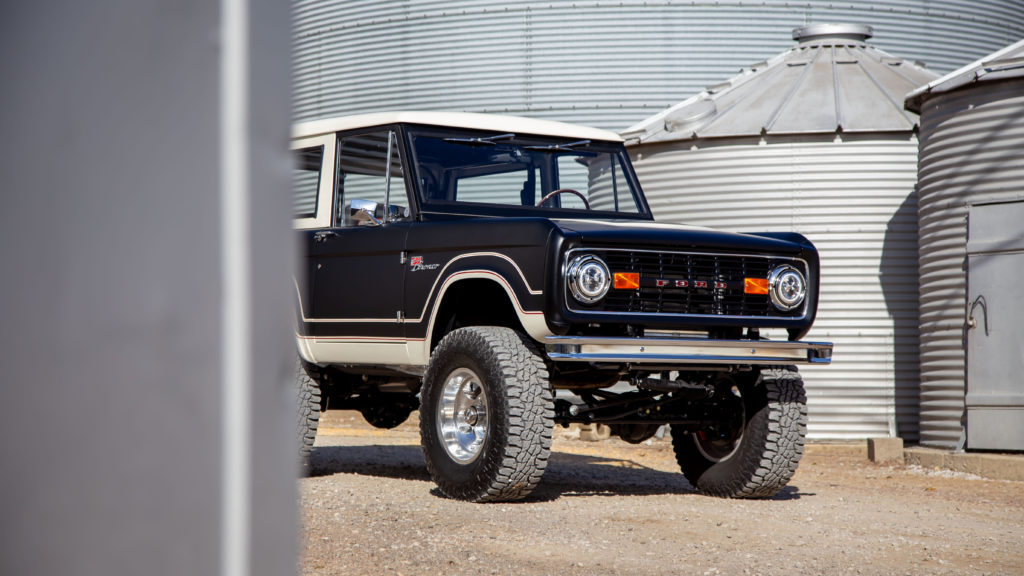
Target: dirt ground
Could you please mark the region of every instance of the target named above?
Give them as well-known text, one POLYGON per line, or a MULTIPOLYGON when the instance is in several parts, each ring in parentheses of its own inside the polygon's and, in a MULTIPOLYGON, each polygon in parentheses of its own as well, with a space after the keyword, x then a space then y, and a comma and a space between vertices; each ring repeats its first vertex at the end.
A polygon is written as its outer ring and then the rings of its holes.
POLYGON ((327 412, 310 461, 309 476, 299 481, 302 528, 300 540, 301 575, 439 574, 468 575, 853 574, 1024 574, 1024 483, 991 480, 945 471, 875 465, 848 450, 811 444, 790 486, 772 500, 724 500, 697 495, 679 472, 669 440, 656 438, 635 446, 616 439, 585 443, 558 427, 550 465, 539 488, 523 502, 479 505, 446 499, 437 491, 427 475, 419 445, 416 417, 391 432, 373 429, 355 412, 327 412))

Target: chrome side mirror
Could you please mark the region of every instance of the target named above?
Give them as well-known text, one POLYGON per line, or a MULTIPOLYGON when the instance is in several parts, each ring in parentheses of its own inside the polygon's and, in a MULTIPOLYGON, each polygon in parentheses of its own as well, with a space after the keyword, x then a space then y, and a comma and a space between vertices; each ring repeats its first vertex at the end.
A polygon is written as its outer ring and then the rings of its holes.
POLYGON ((388 222, 410 217, 410 210, 406 207, 398 205, 388 205, 387 216, 384 220, 388 222))
POLYGON ((353 199, 350 204, 349 208, 351 220, 358 222, 368 222, 375 226, 380 226, 383 222, 375 216, 378 206, 376 202, 360 199, 353 199))

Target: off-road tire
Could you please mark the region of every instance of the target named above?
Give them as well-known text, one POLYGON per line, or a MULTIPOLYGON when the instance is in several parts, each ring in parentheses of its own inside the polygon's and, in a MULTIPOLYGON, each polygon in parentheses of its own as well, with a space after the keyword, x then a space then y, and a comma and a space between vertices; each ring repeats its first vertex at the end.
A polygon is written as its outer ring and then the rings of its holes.
POLYGON ((429 474, 447 497, 474 502, 512 501, 524 498, 537 486, 547 465, 552 440, 554 405, 546 367, 540 353, 528 337, 512 329, 501 327, 467 327, 452 331, 441 341, 432 354, 421 392, 420 424, 421 442, 429 474), (486 432, 477 457, 469 462, 458 462, 446 449, 440 428, 438 413, 442 404, 441 394, 450 377, 465 368, 478 375, 487 403, 486 432))
POLYGON ((293 368, 293 386, 296 396, 296 421, 300 460, 303 465, 307 463, 317 432, 321 408, 321 390, 315 367, 309 367, 297 355, 293 368), (307 369, 313 372, 312 377, 307 369))
POLYGON ((802 380, 795 367, 762 368, 754 386, 744 386, 741 391, 744 410, 744 424, 742 434, 731 454, 717 461, 709 458, 699 447, 698 435, 681 431, 677 434, 673 426, 673 444, 679 465, 687 479, 699 492, 713 496, 733 498, 767 498, 775 495, 786 486, 795 472, 803 453, 807 419, 806 398, 802 380))

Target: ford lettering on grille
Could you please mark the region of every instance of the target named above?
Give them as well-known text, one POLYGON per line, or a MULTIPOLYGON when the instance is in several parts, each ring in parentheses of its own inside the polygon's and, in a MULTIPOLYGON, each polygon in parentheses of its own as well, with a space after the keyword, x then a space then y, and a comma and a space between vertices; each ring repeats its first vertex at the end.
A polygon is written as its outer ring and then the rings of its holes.
POLYGON ((663 251, 621 250, 594 250, 580 249, 578 253, 593 253, 604 259, 613 273, 622 272, 639 274, 639 286, 633 290, 614 289, 597 305, 584 309, 573 307, 578 311, 648 314, 667 314, 752 317, 776 317, 799 318, 805 313, 803 306, 790 311, 781 311, 773 306, 767 294, 747 294, 744 289, 746 278, 767 278, 771 268, 786 263, 806 271, 806 264, 799 260, 780 257, 663 251))

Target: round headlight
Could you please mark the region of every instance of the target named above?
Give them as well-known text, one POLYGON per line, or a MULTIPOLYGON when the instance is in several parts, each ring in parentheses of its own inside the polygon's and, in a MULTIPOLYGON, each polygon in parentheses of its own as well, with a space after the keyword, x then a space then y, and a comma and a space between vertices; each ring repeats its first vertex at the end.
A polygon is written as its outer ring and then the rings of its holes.
POLYGON ((779 310, 788 311, 794 309, 804 302, 806 294, 806 280, 802 273, 794 267, 786 265, 777 267, 769 273, 769 291, 772 302, 779 310))
POLYGON ((611 284, 611 277, 606 264, 599 257, 592 255, 576 256, 570 263, 566 273, 568 286, 574 298, 582 303, 589 304, 597 302, 607 294, 611 284))

